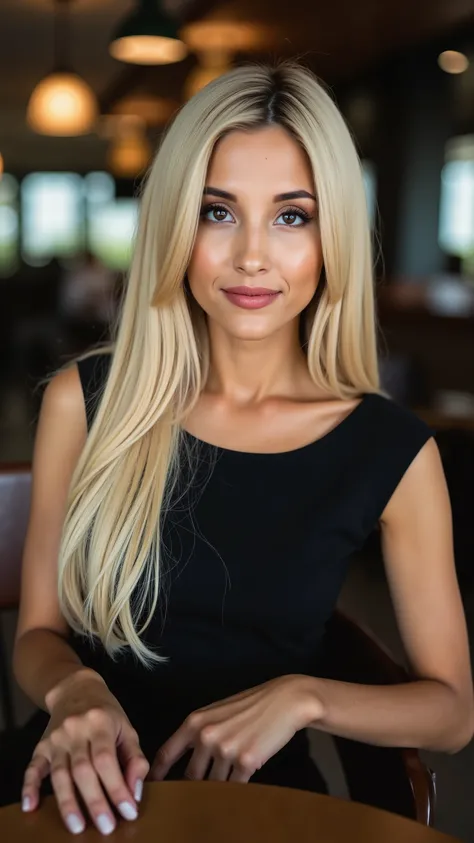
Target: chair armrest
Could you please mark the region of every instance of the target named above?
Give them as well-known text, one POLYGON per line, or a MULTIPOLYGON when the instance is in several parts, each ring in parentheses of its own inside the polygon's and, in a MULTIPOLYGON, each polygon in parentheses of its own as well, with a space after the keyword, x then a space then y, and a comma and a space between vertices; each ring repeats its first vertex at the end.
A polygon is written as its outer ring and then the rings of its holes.
MULTIPOLYGON (((413 818, 426 825, 433 825, 436 800, 436 778, 434 772, 422 762, 416 749, 409 748, 381 747, 334 736, 334 741, 340 757, 352 799, 372 805, 413 818)), ((414 677, 401 665, 394 660, 387 647, 370 631, 361 624, 337 609, 326 626, 325 644, 323 656, 323 676, 337 680, 362 684, 400 684, 413 681, 414 677)))
POLYGON ((411 677, 405 668, 396 662, 387 647, 365 626, 346 615, 343 611, 336 609, 326 627, 324 643, 324 665, 329 677, 349 682, 357 682, 361 684, 397 684, 410 681, 411 677))
POLYGON ((17 608, 20 594, 21 568, 23 549, 28 521, 30 505, 31 479, 31 464, 21 463, 0 464, 0 610, 17 608))

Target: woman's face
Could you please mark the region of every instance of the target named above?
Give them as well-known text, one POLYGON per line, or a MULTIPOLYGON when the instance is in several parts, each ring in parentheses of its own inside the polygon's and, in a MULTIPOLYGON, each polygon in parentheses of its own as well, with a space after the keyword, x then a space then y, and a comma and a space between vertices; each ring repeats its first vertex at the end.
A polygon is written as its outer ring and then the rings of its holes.
POLYGON ((208 169, 197 236, 187 274, 192 294, 211 320, 235 338, 255 340, 264 338, 295 321, 314 296, 322 267, 322 258, 315 189, 310 165, 303 150, 287 131, 277 125, 249 132, 236 130, 221 138, 215 146, 208 169), (254 296, 259 288, 269 292, 254 296))

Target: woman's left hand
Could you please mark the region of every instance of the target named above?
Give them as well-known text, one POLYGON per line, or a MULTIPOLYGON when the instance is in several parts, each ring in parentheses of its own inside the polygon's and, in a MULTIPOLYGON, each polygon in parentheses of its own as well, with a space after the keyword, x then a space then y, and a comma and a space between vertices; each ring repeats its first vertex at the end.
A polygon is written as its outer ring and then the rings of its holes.
POLYGON ((179 728, 158 750, 147 778, 151 780, 163 780, 172 766, 190 749, 195 748, 185 772, 185 777, 194 780, 203 780, 212 761, 212 767, 208 776, 210 780, 241 782, 245 783, 300 730, 320 716, 320 705, 314 692, 309 689, 310 676, 295 674, 281 676, 225 699, 194 711, 190 714, 179 728))

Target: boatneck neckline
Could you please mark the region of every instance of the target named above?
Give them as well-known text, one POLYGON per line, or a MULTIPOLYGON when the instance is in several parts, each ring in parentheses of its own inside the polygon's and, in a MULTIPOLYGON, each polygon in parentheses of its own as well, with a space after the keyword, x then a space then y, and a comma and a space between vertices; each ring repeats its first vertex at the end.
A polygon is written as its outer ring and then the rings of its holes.
POLYGON ((321 444, 326 444, 328 440, 334 438, 344 429, 359 418, 369 399, 378 393, 365 393, 355 408, 338 423, 326 433, 314 440, 306 444, 290 450, 274 452, 244 451, 228 448, 214 444, 195 436, 185 429, 181 428, 182 433, 190 440, 202 447, 211 449, 223 455, 254 458, 285 457, 291 455, 297 455, 308 451, 315 448, 321 444))

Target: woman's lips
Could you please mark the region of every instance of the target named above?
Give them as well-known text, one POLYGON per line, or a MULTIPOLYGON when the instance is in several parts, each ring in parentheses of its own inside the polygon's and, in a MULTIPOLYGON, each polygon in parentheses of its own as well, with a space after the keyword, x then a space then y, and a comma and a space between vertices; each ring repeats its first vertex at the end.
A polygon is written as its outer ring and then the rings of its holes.
POLYGON ((239 307, 246 309, 258 309, 269 305, 280 295, 279 291, 258 294, 250 293, 246 294, 234 292, 227 290, 223 290, 223 292, 231 303, 239 307))

